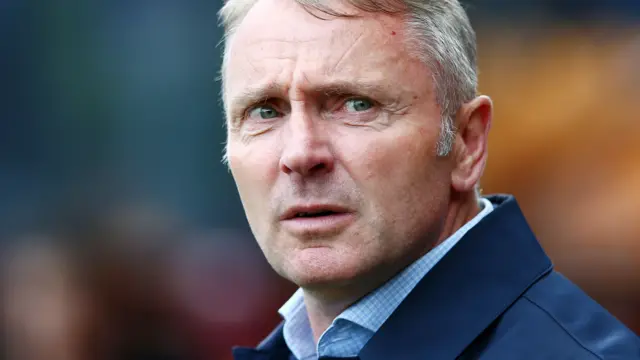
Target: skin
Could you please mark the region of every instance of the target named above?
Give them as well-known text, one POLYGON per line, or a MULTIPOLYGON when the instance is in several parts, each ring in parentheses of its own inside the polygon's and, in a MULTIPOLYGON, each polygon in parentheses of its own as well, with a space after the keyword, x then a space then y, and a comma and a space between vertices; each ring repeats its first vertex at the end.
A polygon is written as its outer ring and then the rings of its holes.
POLYGON ((488 97, 480 96, 462 106, 456 117, 457 133, 453 150, 447 157, 436 156, 436 145, 440 135, 441 117, 429 68, 406 51, 403 19, 395 16, 365 13, 356 18, 317 19, 291 0, 261 0, 253 7, 229 40, 230 55, 225 74, 224 96, 228 111, 228 160, 251 228, 270 265, 282 276, 303 288, 308 315, 316 341, 337 315, 350 305, 391 278, 449 236, 480 211, 474 189, 485 166, 492 105, 488 97), (293 232, 279 218, 292 205, 329 202, 349 209, 346 225, 327 231, 293 232))

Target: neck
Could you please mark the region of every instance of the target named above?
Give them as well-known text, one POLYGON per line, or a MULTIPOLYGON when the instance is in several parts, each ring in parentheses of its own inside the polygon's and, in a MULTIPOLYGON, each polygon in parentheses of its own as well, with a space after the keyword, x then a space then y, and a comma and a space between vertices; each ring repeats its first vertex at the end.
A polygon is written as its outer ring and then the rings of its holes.
POLYGON ((477 196, 475 192, 461 193, 452 193, 446 218, 438 240, 434 247, 443 242, 468 222, 472 220, 481 210, 478 196, 477 196))
MULTIPOLYGON (((315 343, 317 344, 319 338, 330 325, 337 316, 358 300, 388 280, 388 278, 382 282, 372 283, 365 279, 349 286, 349 292, 338 291, 333 295, 325 289, 317 291, 310 289, 304 289, 304 299, 315 343)), ((437 241, 430 244, 429 248, 420 254, 419 258, 444 241, 477 215, 481 211, 478 198, 475 192, 469 193, 452 193, 445 218, 437 241)), ((411 262, 406 264, 403 268, 418 259, 414 258, 411 262)))
POLYGON ((304 299, 313 335, 314 341, 317 344, 320 337, 331 324, 336 317, 352 304, 359 300, 356 298, 341 298, 327 299, 323 296, 313 291, 304 290, 304 299))

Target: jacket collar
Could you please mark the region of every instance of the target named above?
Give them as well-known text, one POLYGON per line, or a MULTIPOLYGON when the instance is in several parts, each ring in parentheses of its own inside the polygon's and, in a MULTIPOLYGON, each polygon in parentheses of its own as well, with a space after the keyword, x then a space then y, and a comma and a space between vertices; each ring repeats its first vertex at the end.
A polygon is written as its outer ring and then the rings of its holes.
POLYGON ((257 348, 241 347, 237 347, 233 348, 233 355, 235 360, 288 360, 291 354, 284 339, 283 332, 283 328, 284 322, 281 322, 258 346, 257 348))
MULTIPOLYGON (((510 196, 499 195, 488 197, 495 207, 493 211, 467 233, 464 237, 420 282, 368 343, 359 355, 361 360, 412 359, 429 358, 434 360, 455 359, 479 335, 533 284, 552 269, 552 265, 532 233, 515 199, 510 196)), ((282 323, 256 349, 244 348, 234 348, 235 360, 272 360, 289 359, 290 355, 282 334, 282 323)))
POLYGON ((434 360, 453 359, 459 356, 465 348, 530 287, 538 279, 551 270, 552 264, 536 240, 514 198, 507 196, 494 196, 489 198, 496 207, 494 211, 468 232, 463 240, 458 243, 422 280, 359 354, 362 360, 393 359, 399 360, 428 358, 434 360))

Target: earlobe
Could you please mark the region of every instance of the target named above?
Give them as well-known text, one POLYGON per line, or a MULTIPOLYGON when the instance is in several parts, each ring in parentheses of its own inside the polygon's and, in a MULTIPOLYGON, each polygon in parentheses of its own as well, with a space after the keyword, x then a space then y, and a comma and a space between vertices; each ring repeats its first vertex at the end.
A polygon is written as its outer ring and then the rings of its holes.
POLYGON ((486 96, 479 96, 462 106, 458 114, 458 133, 456 134, 455 157, 455 166, 452 172, 452 186, 455 191, 462 192, 472 191, 479 181, 484 169, 488 153, 487 148, 489 131, 491 126, 493 107, 491 99, 486 96))

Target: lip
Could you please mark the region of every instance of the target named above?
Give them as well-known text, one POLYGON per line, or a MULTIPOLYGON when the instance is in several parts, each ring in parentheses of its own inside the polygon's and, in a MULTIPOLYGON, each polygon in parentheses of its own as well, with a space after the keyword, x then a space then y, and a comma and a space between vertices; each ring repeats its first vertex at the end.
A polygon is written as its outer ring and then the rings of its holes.
POLYGON ((313 205, 295 206, 290 208, 285 211, 280 218, 281 225, 289 232, 295 235, 305 236, 317 236, 337 234, 355 220, 355 213, 348 208, 336 205, 328 204, 311 204, 313 205), (321 211, 331 211, 333 214, 315 217, 297 217, 296 215, 300 213, 312 212, 318 212, 321 211))
POLYGON ((280 217, 281 221, 296 219, 313 219, 311 218, 301 218, 297 217, 297 214, 302 213, 311 213, 323 211, 330 211, 338 215, 345 213, 352 213, 349 209, 338 205, 328 204, 311 204, 307 205, 300 205, 291 207, 286 210, 280 217))

